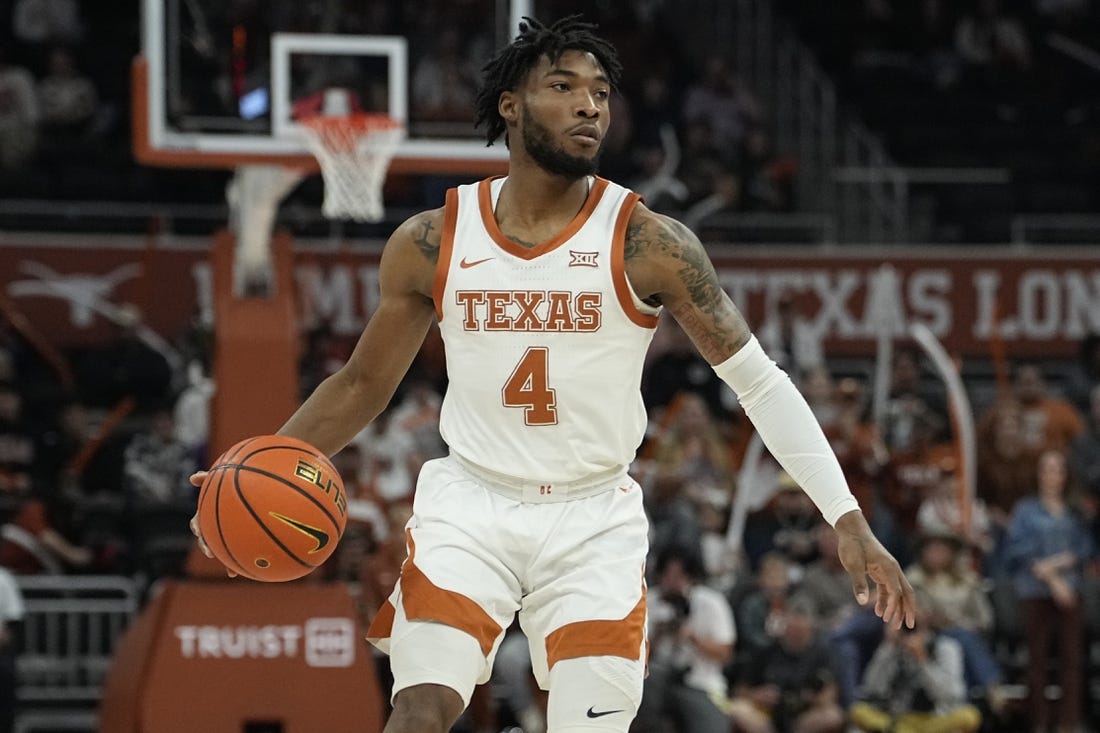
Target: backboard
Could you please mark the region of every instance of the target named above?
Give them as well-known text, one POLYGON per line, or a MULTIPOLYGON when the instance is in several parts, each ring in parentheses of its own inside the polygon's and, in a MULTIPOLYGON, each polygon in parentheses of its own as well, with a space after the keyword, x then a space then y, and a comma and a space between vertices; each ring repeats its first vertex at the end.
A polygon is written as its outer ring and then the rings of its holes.
POLYGON ((386 113, 406 124, 407 135, 390 166, 391 172, 489 175, 506 169, 506 149, 502 143, 487 147, 482 132, 474 129, 472 105, 481 66, 491 53, 514 38, 521 16, 532 13, 532 0, 142 0, 142 52, 133 65, 134 152, 138 160, 151 166, 230 169, 241 165, 270 163, 317 170, 296 120, 302 113, 319 112, 330 88, 345 89, 355 111, 386 113))

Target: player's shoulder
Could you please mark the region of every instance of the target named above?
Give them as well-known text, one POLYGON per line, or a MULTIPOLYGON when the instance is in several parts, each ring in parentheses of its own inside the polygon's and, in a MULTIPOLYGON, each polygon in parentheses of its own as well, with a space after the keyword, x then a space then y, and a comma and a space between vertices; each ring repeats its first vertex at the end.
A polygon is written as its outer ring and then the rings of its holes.
POLYGON ((624 256, 627 260, 675 255, 687 248, 693 248, 701 246, 697 237, 687 226, 675 218, 655 212, 639 202, 632 211, 626 228, 624 256))
POLYGON ((405 220, 395 229, 388 242, 387 249, 414 250, 418 251, 426 258, 433 262, 437 262, 443 234, 445 207, 435 209, 425 210, 412 215, 405 220))

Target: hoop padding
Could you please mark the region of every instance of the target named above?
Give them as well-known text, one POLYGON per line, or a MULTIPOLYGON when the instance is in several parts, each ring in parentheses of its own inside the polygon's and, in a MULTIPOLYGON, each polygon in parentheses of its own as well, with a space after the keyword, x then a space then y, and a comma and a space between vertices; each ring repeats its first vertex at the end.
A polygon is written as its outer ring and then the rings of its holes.
POLYGON ((327 218, 350 219, 361 222, 378 222, 384 217, 382 188, 389 165, 405 135, 404 126, 398 121, 384 114, 350 114, 337 116, 325 115, 311 116, 300 120, 309 147, 320 163, 325 186, 323 213, 327 218))
POLYGON ((226 196, 230 211, 230 227, 238 234, 234 260, 234 292, 239 295, 268 286, 272 283, 272 265, 270 245, 273 228, 279 204, 298 184, 306 175, 306 171, 284 166, 260 164, 239 165, 226 188, 226 196))

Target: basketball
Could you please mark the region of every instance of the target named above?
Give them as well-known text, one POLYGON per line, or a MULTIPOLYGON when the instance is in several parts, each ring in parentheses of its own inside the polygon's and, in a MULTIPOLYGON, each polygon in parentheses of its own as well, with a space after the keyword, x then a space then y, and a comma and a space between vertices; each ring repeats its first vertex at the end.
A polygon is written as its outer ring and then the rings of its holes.
POLYGON ((321 564, 332 554, 345 529, 347 509, 345 489, 339 474, 325 455, 305 441, 279 435, 264 435, 243 440, 224 452, 209 470, 201 488, 198 503, 198 518, 201 535, 213 555, 231 571, 254 580, 269 582, 289 581, 305 576, 321 564))

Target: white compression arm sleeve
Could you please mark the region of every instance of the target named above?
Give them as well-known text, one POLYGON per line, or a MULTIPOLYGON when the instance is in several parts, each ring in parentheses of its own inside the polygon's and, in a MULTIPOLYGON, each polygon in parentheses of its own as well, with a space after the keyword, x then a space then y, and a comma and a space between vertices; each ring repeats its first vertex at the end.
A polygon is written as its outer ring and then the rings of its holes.
POLYGON ((845 513, 859 508, 858 502, 851 493, 838 461, 815 416, 804 398, 785 373, 767 355, 753 335, 747 344, 727 360, 713 367, 715 371, 735 392, 744 410, 759 432, 764 444, 779 463, 812 499, 831 526, 845 513))

